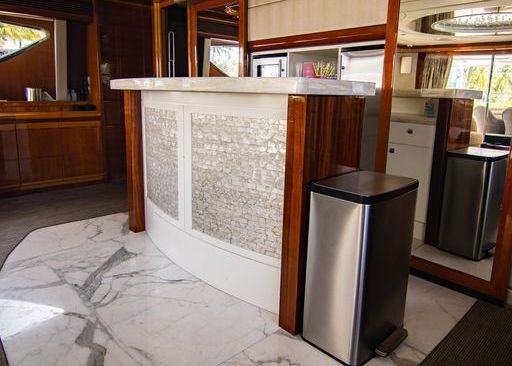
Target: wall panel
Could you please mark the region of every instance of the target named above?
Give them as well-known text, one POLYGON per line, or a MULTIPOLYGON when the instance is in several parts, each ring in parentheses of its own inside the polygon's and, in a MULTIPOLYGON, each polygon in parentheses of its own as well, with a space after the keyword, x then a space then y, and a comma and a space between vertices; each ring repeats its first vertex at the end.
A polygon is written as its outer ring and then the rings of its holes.
POLYGON ((302 34, 375 25, 386 23, 387 9, 387 0, 367 0, 363 1, 357 0, 249 0, 248 23, 248 41, 302 34))

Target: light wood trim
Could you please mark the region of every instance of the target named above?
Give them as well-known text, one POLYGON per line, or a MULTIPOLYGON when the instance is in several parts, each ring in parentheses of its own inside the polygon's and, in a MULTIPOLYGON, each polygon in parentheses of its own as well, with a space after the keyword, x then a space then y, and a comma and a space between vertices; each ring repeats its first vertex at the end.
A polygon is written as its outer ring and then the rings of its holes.
POLYGON ((89 102, 96 106, 96 111, 101 114, 102 112, 102 98, 100 66, 99 28, 97 10, 97 0, 92 0, 93 4, 93 21, 87 25, 86 34, 87 32, 87 69, 89 78, 90 88, 89 102))
POLYGON ((39 122, 27 123, 19 122, 21 123, 16 123, 16 129, 19 130, 40 129, 50 129, 54 128, 57 129, 61 127, 59 122, 39 122))
POLYGON ((144 185, 143 172, 142 128, 141 91, 130 91, 126 90, 124 94, 125 135, 126 139, 127 180, 128 190, 129 216, 129 228, 134 232, 145 231, 144 185))
POLYGON ((426 46, 415 46, 411 47, 399 46, 398 51, 403 53, 408 52, 444 53, 453 54, 495 54, 512 53, 512 42, 487 42, 485 43, 459 44, 436 45, 426 46))
POLYGON ((31 112, 9 113, 0 113, 0 119, 19 120, 52 120, 69 119, 73 120, 78 119, 100 119, 102 115, 95 111, 87 112, 89 111, 77 111, 75 112, 31 112))
POLYGON ((355 42, 377 40, 383 40, 386 36, 386 25, 370 26, 330 31, 312 33, 290 36, 281 37, 252 41, 248 42, 248 51, 251 53, 261 51, 276 50, 288 48, 309 47, 313 46, 328 45, 350 42, 355 42))
POLYGON ((391 114, 395 57, 397 46, 397 41, 399 17, 400 0, 388 0, 388 9, 386 29, 386 37, 384 55, 384 61, 382 85, 380 104, 379 122, 378 126, 376 150, 375 171, 385 173, 386 169, 388 144, 390 124, 391 114))
POLYGON ((197 63, 197 10, 190 4, 188 4, 187 9, 187 23, 188 45, 188 58, 189 76, 194 77, 198 76, 197 63))
POLYGON ((166 47, 165 42, 164 31, 166 27, 166 20, 163 14, 163 10, 167 7, 171 6, 175 3, 173 0, 162 2, 154 0, 152 7, 152 23, 153 45, 153 72, 156 77, 163 77, 167 75, 166 71, 165 62, 166 47))
POLYGON ((15 187, 19 187, 21 191, 25 191, 42 188, 46 188, 56 186, 68 185, 81 183, 94 182, 99 182, 105 180, 105 176, 104 172, 99 174, 88 175, 65 178, 54 179, 50 180, 40 181, 28 183, 22 183, 18 186, 17 184, 15 187))
MULTIPOLYGON (((446 281, 451 283, 488 296, 498 299, 499 298, 498 293, 490 282, 480 278, 472 276, 466 273, 444 266, 418 257, 412 256, 411 259, 410 264, 412 268, 422 273, 427 274, 441 280, 446 281)), ((502 296, 500 300, 504 300, 502 296)))
MULTIPOLYGON (((188 3, 187 8, 188 48, 188 53, 189 75, 192 77, 198 77, 197 42, 197 14, 201 11, 212 8, 221 6, 232 2, 232 0, 206 0, 196 3, 188 3)), ((238 43, 240 52, 239 63, 239 75, 243 77, 247 71, 248 73, 247 60, 247 15, 248 7, 247 0, 238 0, 240 10, 238 36, 238 43)))
POLYGON ((16 126, 14 122, 13 124, 12 122, 10 123, 4 123, 0 124, 0 131, 13 131, 13 130, 15 127, 16 126))
POLYGON ((249 76, 249 68, 247 47, 248 31, 247 17, 248 15, 248 0, 239 0, 239 10, 238 32, 239 52, 239 76, 249 76))

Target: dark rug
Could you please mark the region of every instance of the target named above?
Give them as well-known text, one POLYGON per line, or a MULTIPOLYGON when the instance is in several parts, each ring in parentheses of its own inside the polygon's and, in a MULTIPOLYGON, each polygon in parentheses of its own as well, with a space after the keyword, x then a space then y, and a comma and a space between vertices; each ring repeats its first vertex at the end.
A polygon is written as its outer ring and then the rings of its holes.
POLYGON ((425 359, 420 365, 424 366, 512 366, 512 309, 503 308, 478 300, 473 306, 452 330, 425 359))
MULTIPOLYGON (((0 269, 12 250, 32 231, 39 228, 123 212, 128 210, 126 185, 123 181, 118 183, 100 184, 34 193, 25 195, 0 199, 0 269)), ((7 362, 3 348, 0 341, 0 366, 6 366, 7 362)))

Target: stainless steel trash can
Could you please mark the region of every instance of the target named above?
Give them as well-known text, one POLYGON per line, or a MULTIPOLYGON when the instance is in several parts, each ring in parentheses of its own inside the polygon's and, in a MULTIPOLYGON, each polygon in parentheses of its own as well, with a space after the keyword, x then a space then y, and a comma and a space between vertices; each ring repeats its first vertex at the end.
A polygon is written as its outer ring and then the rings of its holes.
POLYGON ((372 358, 376 347, 398 328, 402 330, 409 270, 409 265, 418 180, 364 171, 359 171, 312 183, 308 241, 303 336, 307 341, 348 365, 359 365, 372 358))
POLYGON ((438 247, 443 250, 475 260, 480 260, 486 255, 487 251, 494 247, 496 243, 500 212, 504 188, 509 153, 506 151, 482 148, 471 147, 449 152, 445 177, 438 247))

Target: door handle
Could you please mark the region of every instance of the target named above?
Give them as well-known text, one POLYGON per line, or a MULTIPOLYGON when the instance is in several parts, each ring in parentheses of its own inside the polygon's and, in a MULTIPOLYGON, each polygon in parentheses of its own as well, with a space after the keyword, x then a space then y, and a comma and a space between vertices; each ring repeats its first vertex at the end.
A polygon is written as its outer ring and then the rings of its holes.
POLYGON ((408 133, 406 134, 413 134, 413 130, 414 129, 408 128, 406 132, 408 133))
POLYGON ((393 154, 394 152, 395 154, 395 149, 394 148, 390 148, 389 151, 389 153, 393 154))

